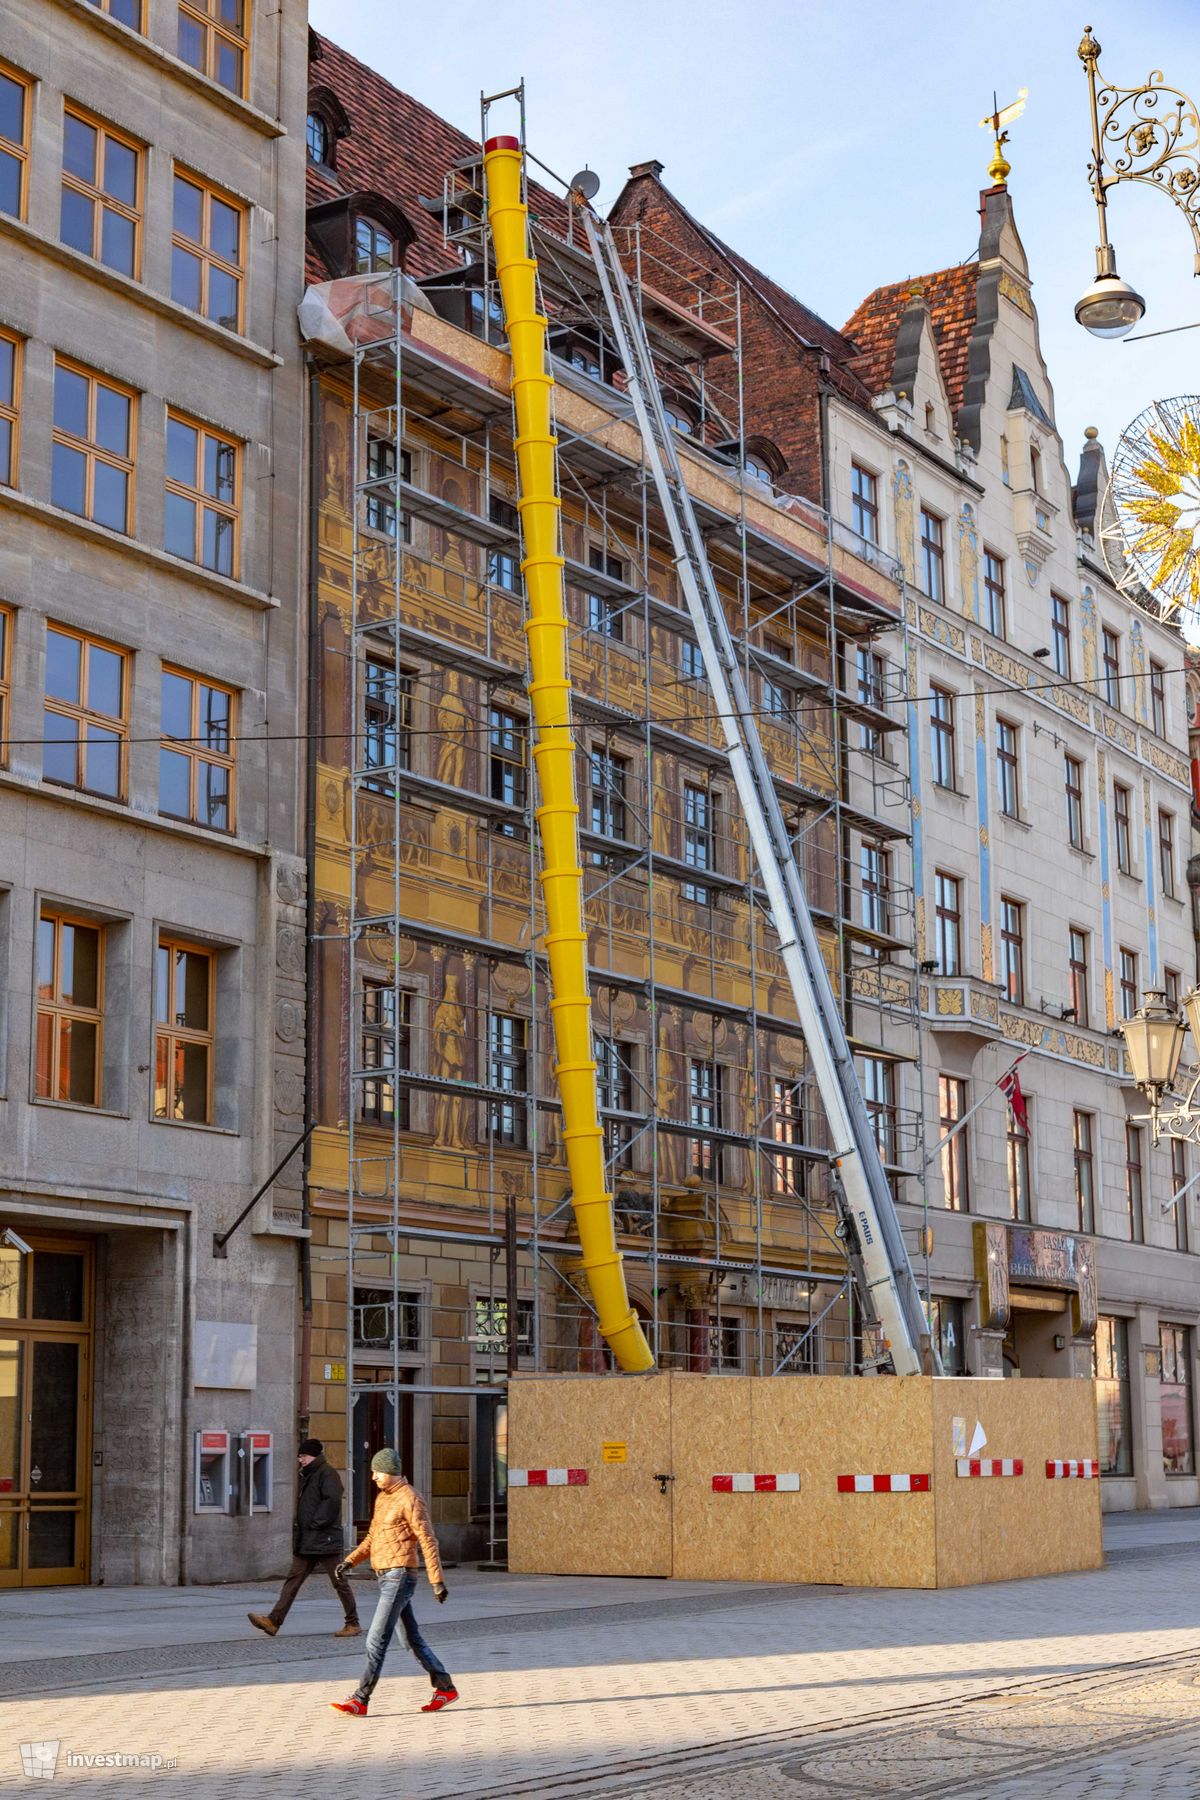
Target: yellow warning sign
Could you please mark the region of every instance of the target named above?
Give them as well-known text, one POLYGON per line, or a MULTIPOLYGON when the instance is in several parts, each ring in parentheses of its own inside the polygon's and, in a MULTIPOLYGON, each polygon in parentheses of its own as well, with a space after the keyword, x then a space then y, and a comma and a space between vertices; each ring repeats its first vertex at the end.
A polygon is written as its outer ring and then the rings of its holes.
POLYGON ((627 1442, 607 1441, 602 1443, 602 1462, 607 1463, 625 1463, 627 1459, 627 1442))

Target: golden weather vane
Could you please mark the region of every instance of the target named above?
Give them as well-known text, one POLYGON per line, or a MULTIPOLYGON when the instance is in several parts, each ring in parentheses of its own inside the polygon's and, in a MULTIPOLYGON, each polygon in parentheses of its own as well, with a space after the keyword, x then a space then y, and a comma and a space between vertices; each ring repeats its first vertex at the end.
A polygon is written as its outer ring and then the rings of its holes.
POLYGON ((1017 119, 1025 110, 1028 88, 1021 88, 1014 102, 1002 109, 998 105, 997 95, 993 93, 993 112, 980 120, 980 127, 993 133, 994 141, 993 158, 987 170, 994 186, 1004 186, 1011 168, 1003 153, 1003 147, 1010 135, 1005 127, 1017 119))

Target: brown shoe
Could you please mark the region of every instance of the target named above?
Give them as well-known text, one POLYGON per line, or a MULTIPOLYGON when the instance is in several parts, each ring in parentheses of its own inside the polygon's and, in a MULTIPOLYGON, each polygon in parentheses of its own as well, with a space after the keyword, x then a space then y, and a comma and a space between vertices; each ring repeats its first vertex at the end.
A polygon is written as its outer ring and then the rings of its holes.
POLYGON ((356 1621, 347 1621, 340 1629, 333 1634, 337 1638, 346 1638, 361 1635, 361 1625, 356 1621))
POLYGON ((267 1615, 261 1615, 249 1612, 248 1617, 251 1624, 271 1637, 277 1635, 279 1628, 278 1624, 267 1615))

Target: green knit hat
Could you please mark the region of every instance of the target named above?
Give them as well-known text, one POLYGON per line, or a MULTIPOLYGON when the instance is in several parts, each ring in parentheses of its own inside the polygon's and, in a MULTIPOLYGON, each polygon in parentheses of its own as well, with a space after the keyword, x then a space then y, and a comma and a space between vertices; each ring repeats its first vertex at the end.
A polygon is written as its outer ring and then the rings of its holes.
POLYGON ((392 1476, 399 1476, 402 1472, 400 1459, 395 1449, 391 1448, 383 1448, 372 1457, 371 1468, 374 1473, 380 1473, 392 1476))

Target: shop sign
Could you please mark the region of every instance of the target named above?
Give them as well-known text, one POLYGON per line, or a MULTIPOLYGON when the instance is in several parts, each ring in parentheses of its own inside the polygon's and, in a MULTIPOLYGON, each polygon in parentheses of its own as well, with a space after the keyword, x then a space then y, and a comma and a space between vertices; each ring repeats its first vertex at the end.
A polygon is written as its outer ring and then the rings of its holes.
POLYGON ((1072 1234, 1042 1230, 1009 1228, 1008 1236, 1009 1276, 1011 1282, 1039 1284, 1062 1289, 1076 1289, 1079 1278, 1077 1259, 1078 1240, 1072 1234))
POLYGON ((760 1300, 765 1307, 794 1310, 805 1309, 813 1291, 811 1284, 790 1277, 765 1275, 760 1278, 748 1273, 723 1277, 719 1291, 721 1300, 756 1307, 760 1300))

